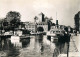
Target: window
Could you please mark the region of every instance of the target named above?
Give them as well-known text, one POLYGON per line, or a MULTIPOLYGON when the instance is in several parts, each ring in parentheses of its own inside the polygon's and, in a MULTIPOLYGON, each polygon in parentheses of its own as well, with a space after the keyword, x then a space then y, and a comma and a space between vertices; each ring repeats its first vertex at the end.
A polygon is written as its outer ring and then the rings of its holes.
POLYGON ((55 31, 52 32, 55 33, 55 31))

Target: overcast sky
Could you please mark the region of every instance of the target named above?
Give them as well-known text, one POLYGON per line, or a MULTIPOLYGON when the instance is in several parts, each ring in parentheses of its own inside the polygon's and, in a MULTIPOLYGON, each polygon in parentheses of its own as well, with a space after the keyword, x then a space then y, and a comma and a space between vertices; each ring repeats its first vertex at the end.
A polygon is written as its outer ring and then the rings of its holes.
POLYGON ((38 15, 40 12, 43 12, 46 16, 51 17, 53 18, 53 22, 57 21, 56 20, 56 11, 57 13, 57 19, 59 20, 59 24, 65 25, 69 25, 73 27, 74 27, 74 16, 79 10, 80 12, 80 0, 0 0, 0 18, 4 18, 6 16, 7 12, 11 11, 15 11, 20 12, 21 16, 22 14, 21 19, 23 21, 33 21, 34 20, 34 16, 38 15))

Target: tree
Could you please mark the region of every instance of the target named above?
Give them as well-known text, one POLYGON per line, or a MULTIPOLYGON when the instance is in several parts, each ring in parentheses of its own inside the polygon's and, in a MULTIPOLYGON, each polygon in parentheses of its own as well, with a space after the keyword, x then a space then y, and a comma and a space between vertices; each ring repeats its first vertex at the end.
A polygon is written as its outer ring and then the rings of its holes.
POLYGON ((11 11, 7 13, 6 18, 6 19, 9 24, 8 28, 9 26, 11 29, 18 28, 20 24, 20 20, 21 16, 19 12, 13 11, 11 11))
POLYGON ((35 15, 34 20, 35 24, 37 19, 38 21, 38 17, 36 16, 35 15))
POLYGON ((37 29, 39 32, 43 32, 44 31, 43 27, 38 27, 37 29))
POLYGON ((21 16, 19 12, 13 11, 11 11, 7 13, 6 18, 8 21, 12 21, 14 19, 18 19, 15 21, 20 21, 21 16))

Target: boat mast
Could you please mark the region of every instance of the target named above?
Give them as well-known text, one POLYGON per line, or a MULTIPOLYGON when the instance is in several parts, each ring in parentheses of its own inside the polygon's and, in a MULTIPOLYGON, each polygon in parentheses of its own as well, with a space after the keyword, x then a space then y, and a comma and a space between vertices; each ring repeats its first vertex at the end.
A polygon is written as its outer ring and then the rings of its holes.
POLYGON ((56 21, 57 19, 57 11, 56 13, 56 21))

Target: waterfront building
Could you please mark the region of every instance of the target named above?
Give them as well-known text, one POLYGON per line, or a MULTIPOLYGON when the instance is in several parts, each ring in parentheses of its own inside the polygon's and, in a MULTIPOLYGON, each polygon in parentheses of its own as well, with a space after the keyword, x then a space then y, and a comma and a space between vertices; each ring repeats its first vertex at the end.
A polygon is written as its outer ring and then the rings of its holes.
POLYGON ((47 33, 48 29, 49 31, 52 23, 50 18, 46 17, 45 16, 42 12, 40 14, 34 17, 34 22, 24 22, 25 26, 25 30, 26 29, 32 32, 38 32, 37 28, 38 29, 40 27, 42 27, 45 33, 46 31, 47 33))
POLYGON ((18 29, 19 30, 16 30, 14 31, 14 35, 19 36, 21 36, 23 33, 23 31, 18 29))
POLYGON ((41 12, 39 15, 41 16, 41 21, 44 22, 45 22, 45 17, 44 19, 45 15, 41 12))
POLYGON ((48 26, 47 22, 38 22, 37 24, 37 28, 40 27, 41 27, 45 30, 43 31, 46 32, 48 31, 48 26))
POLYGON ((36 32, 36 24, 31 22, 24 22, 25 24, 25 29, 26 29, 32 32, 36 32))
POLYGON ((75 23, 75 28, 77 32, 78 30, 80 34, 80 11, 76 14, 75 15, 74 19, 75 23))
POLYGON ((41 12, 37 17, 38 21, 37 22, 37 28, 40 27, 41 27, 45 30, 43 31, 46 32, 50 30, 51 24, 52 24, 51 19, 46 16, 44 16, 46 15, 41 12))

